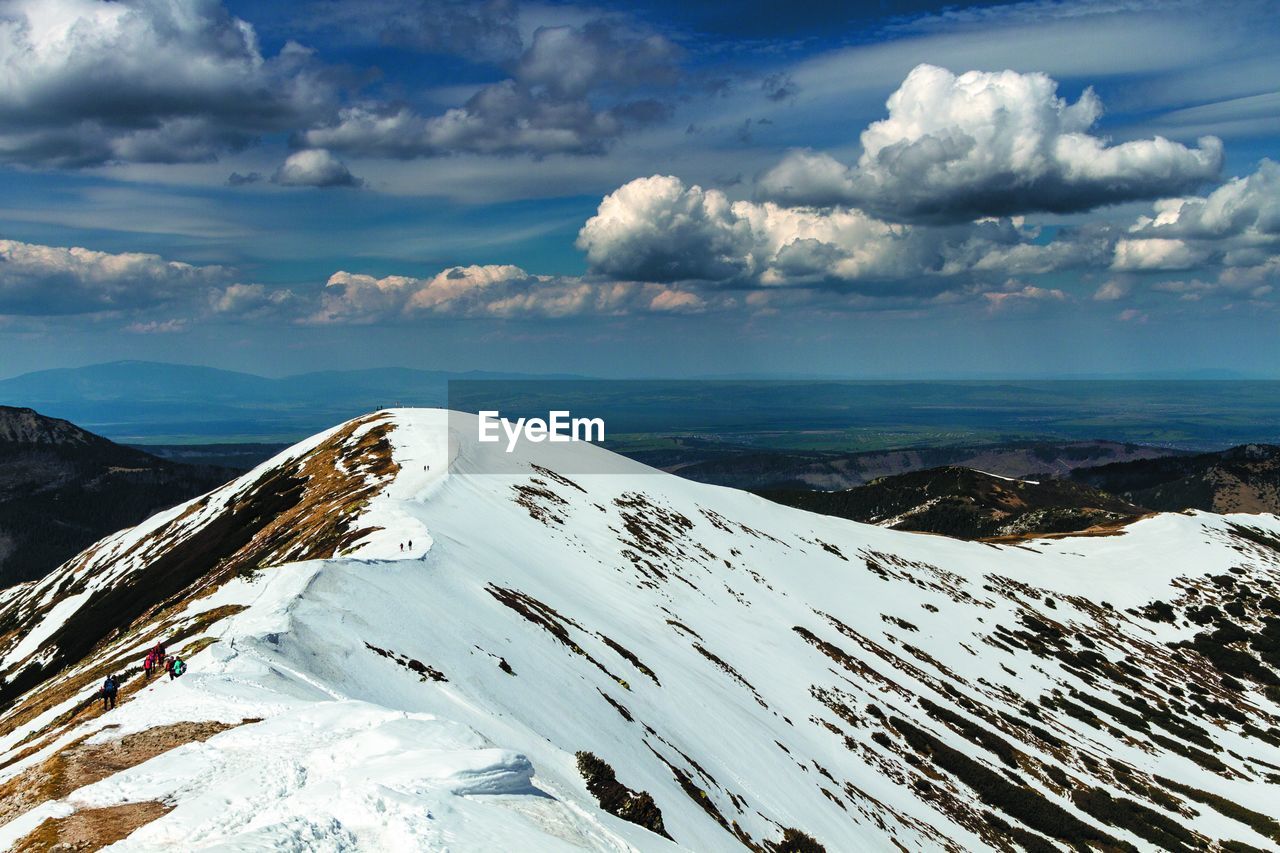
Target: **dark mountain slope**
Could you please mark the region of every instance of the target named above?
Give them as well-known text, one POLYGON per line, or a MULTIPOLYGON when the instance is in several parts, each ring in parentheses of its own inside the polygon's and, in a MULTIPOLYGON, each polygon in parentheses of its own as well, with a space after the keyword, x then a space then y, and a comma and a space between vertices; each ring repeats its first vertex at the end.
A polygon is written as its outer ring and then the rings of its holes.
POLYGON ((1144 509, 1087 486, 1063 480, 1028 481, 1007 479, 968 468, 949 466, 878 479, 864 486, 837 492, 789 490, 767 490, 759 493, 779 503, 819 513, 904 530, 936 533, 963 539, 1039 533, 1073 532, 1095 526, 1120 524, 1144 513, 1144 509))
POLYGON ((159 459, 138 450, 118 445, 63 420, 45 417, 30 409, 0 406, 0 586, 41 577, 103 536, 137 523, 158 511, 204 493, 231 478, 236 473, 220 467, 183 465, 159 459))
POLYGON ((1249 444, 1214 453, 1117 463, 1077 470, 1070 475, 1074 481, 1120 496, 1129 501, 1158 510, 1173 511, 1191 508, 1222 513, 1236 512, 1253 513, 1263 512, 1280 513, 1280 446, 1249 444))

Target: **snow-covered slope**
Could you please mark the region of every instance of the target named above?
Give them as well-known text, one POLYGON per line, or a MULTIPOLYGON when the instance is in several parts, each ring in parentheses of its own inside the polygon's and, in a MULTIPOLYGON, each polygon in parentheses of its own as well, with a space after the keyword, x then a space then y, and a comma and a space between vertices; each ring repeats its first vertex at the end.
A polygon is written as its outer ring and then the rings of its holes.
POLYGON ((102 542, 42 581, 1 594, 0 841, 25 845, 88 838, 131 850, 804 850, 1151 849, 1280 849, 1280 826, 1273 818, 1279 783, 1280 521, 1273 516, 1155 515, 1111 536, 1069 537, 1004 547, 887 530, 781 507, 748 494, 665 476, 587 445, 552 444, 523 449, 506 474, 486 473, 465 418, 430 410, 394 410, 354 421, 301 444, 220 490, 102 542), (132 671, 157 638, 190 652, 187 676, 148 683, 132 671), (103 715, 91 697, 108 671, 127 673, 119 708, 103 715), (597 756, 631 795, 579 772, 579 752, 597 756))

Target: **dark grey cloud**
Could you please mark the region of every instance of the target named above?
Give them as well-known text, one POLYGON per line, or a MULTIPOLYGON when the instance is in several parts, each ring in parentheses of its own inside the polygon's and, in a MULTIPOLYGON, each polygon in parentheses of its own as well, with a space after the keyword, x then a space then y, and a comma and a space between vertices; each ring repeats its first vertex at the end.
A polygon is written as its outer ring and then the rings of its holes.
POLYGON ((646 126, 667 119, 673 106, 655 95, 679 79, 678 48, 665 37, 637 30, 619 22, 598 20, 581 26, 541 27, 515 64, 512 77, 479 89, 465 104, 438 115, 425 115, 410 106, 372 103, 342 109, 336 121, 313 128, 299 135, 299 144, 356 155, 407 158, 440 156, 457 153, 494 154, 600 154, 629 129, 646 126))
POLYGON ((72 168, 116 162, 200 162, 251 144, 259 135, 315 122, 332 112, 334 90, 307 50, 290 41, 276 56, 263 56, 252 26, 228 13, 217 0, 95 2, 91 0, 13 0, 0 7, 0 55, 12 58, 0 65, 0 162, 72 168))
POLYGON ((424 52, 461 56, 466 58, 500 62, 513 60, 521 54, 522 45, 517 4, 508 0, 364 0, 354 3, 349 0, 323 0, 305 7, 296 23, 299 27, 314 31, 327 30, 340 34, 345 41, 401 46, 424 52))
POLYGON ((1045 74, 971 71, 958 76, 942 68, 920 64, 888 99, 888 117, 869 126, 861 135, 862 155, 851 167, 824 153, 797 150, 760 178, 761 197, 795 205, 851 205, 897 221, 952 222, 1033 212, 1079 212, 1110 204, 1185 194, 1216 178, 1223 162, 1221 141, 1206 136, 1195 149, 1159 137, 1111 145, 1089 132, 1101 113, 1101 104, 1090 89, 1074 104, 1057 96, 1057 84, 1045 74))
POLYGON ((262 173, 255 171, 245 173, 234 172, 229 175, 227 181, 227 185, 235 187, 249 185, 262 182, 267 178, 262 173))
POLYGON ((768 100, 778 102, 792 100, 799 94, 800 88, 798 83, 788 74, 780 72, 766 76, 762 82, 761 88, 768 100))

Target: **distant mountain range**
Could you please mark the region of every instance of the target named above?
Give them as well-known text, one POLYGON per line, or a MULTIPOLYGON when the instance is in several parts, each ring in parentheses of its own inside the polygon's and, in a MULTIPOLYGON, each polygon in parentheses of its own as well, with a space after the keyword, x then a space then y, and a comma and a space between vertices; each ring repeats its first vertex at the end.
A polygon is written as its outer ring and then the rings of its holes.
POLYGON ((47 418, 30 409, 0 406, 0 586, 41 577, 101 537, 138 523, 158 511, 195 497, 231 479, 237 472, 226 468, 186 465, 162 460, 140 451, 111 442, 63 420, 47 418))
POLYGON ((0 380, 0 403, 28 406, 51 415, 67 419, 117 440, 145 443, 186 442, 290 441, 347 418, 392 405, 440 406, 446 404, 449 381, 534 378, 515 373, 453 372, 390 368, 342 371, 322 371, 277 378, 197 366, 136 361, 120 361, 86 367, 45 370, 0 380))
POLYGON ((641 461, 660 466, 687 479, 750 490, 786 489, 834 491, 856 487, 880 478, 946 466, 971 468, 1006 477, 1025 479, 1061 478, 1078 468, 1116 462, 1155 459, 1181 453, 1174 449, 1097 440, 1093 441, 1019 441, 971 446, 908 448, 894 450, 839 454, 811 452, 762 451, 737 448, 735 453, 711 445, 692 446, 685 452, 634 454, 641 461))
MULTIPOLYGON (((1051 534, 1122 525, 1148 512, 1195 509, 1219 513, 1280 513, 1280 447, 1272 445, 1246 445, 1215 453, 1169 456, 1070 469, 1067 479, 1015 479, 965 467, 947 466, 882 477, 854 488, 830 491, 797 488, 756 490, 769 500, 810 511, 902 530, 934 533, 965 539, 1051 534)), ((1017 466, 1017 456, 991 458, 1017 466)))
POLYGON ((1097 489, 1065 480, 1028 481, 1001 477, 968 468, 949 466, 882 478, 856 488, 834 492, 790 490, 761 491, 762 495, 776 502, 806 510, 902 530, 936 533, 962 539, 970 539, 1079 531, 1092 527, 1121 525, 1144 514, 1145 510, 1097 489))
POLYGON ((292 442, 338 421, 389 406, 447 406, 464 411, 498 408, 506 413, 545 415, 549 408, 564 408, 606 419, 609 435, 626 439, 610 448, 626 454, 640 446, 657 447, 653 437, 691 436, 764 450, 811 448, 842 452, 890 447, 1004 443, 1015 440, 1087 441, 1098 439, 1205 451, 1246 443, 1280 443, 1280 382, 1124 380, 876 381, 816 379, 620 380, 510 372, 458 372, 396 368, 321 371, 277 378, 196 366, 126 361, 86 367, 48 370, 0 380, 0 404, 30 407, 74 422, 117 441, 142 444, 292 442))

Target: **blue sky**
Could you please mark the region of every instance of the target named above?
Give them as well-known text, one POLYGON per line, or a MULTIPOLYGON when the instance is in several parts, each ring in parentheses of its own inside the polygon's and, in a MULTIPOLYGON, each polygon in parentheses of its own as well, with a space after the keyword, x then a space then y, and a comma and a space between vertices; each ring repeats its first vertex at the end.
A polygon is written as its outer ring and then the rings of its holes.
POLYGON ((1280 28, 1272 3, 1034 2, 943 7, 928 3, 575 4, 398 0, 284 2, 8 0, 0 8, 0 375, 125 358, 190 362, 276 375, 318 368, 383 366, 576 372, 618 376, 804 372, 857 376, 1045 375, 1226 369, 1276 376, 1280 312, 1280 28))

